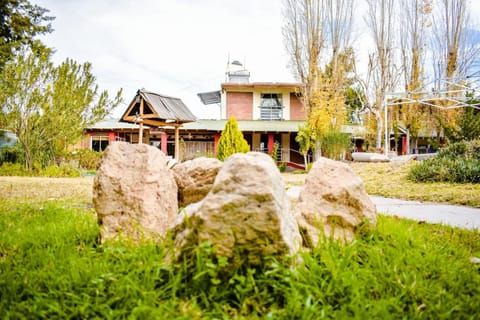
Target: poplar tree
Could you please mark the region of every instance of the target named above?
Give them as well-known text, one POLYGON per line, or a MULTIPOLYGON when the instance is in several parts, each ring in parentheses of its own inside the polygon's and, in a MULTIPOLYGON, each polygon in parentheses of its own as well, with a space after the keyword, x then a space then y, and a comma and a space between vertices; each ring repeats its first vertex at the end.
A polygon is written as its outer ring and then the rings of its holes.
POLYGON ((217 154, 217 158, 222 161, 223 161, 231 155, 238 153, 245 153, 250 151, 250 147, 247 142, 244 138, 242 132, 239 130, 237 121, 236 121, 235 117, 231 117, 227 122, 221 134, 218 145, 217 154))

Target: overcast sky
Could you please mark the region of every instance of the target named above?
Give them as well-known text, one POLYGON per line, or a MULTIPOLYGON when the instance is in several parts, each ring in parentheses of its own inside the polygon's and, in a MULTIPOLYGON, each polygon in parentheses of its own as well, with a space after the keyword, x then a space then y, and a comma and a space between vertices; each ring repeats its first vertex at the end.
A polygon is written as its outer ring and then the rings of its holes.
MULTIPOLYGON (((59 63, 68 57, 80 62, 91 62, 100 89, 109 91, 112 97, 119 88, 123 88, 124 104, 113 115, 119 117, 133 98, 138 89, 143 88, 154 92, 181 98, 198 118, 216 118, 219 114, 218 106, 204 106, 197 97, 196 93, 220 89, 220 83, 224 81, 228 58, 244 63, 251 74, 251 81, 272 82, 294 82, 295 80, 287 66, 289 60, 284 48, 282 33, 282 0, 32 0, 32 2, 50 10, 50 15, 56 18, 52 23, 54 32, 41 38, 47 45, 55 49, 54 62, 59 63)), ((478 20, 479 9, 470 18, 478 20)), ((476 0, 471 3, 478 8, 480 1, 476 0)))

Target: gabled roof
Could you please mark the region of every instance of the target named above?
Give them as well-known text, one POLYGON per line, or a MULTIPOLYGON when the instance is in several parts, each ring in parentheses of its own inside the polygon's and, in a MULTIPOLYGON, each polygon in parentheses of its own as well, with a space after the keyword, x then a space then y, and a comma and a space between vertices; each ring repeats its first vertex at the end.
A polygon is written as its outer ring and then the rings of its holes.
POLYGON ((120 121, 124 122, 137 123, 142 122, 145 124, 152 126, 179 125, 186 123, 195 121, 196 117, 191 112, 181 99, 158 94, 141 89, 137 91, 137 93, 127 109, 122 116, 120 121), (143 102, 143 111, 142 113, 141 106, 143 102))

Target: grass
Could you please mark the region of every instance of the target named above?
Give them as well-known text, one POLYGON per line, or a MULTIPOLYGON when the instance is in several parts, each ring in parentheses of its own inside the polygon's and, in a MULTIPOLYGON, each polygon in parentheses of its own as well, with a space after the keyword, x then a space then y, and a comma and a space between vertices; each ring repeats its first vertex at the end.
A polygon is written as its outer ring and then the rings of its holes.
POLYGON ((364 318, 391 319, 401 318, 452 319, 474 319, 480 317, 480 265, 470 262, 471 257, 480 257, 480 233, 441 226, 424 224, 380 215, 377 230, 363 233, 351 244, 343 246, 326 239, 322 246, 302 255, 304 263, 292 269, 272 259, 270 263, 260 268, 250 268, 246 265, 236 271, 225 268, 225 262, 212 256, 212 247, 205 245, 198 248, 196 258, 189 263, 175 265, 163 262, 170 249, 170 244, 143 243, 139 246, 123 243, 104 245, 97 245, 98 228, 95 213, 89 207, 89 178, 75 179, 74 186, 67 187, 68 181, 52 179, 51 184, 24 177, 20 182, 0 180, 0 319, 30 318, 181 319, 273 319, 364 318), (12 196, 9 200, 4 192, 12 196))
POLYGON ((466 183, 445 183, 441 182, 423 183, 419 183, 413 182, 407 179, 409 168, 417 162, 413 162, 395 163, 351 163, 352 168, 363 180, 365 184, 367 192, 372 195, 378 195, 386 197, 410 200, 417 200, 464 205, 480 208, 480 184, 466 183))

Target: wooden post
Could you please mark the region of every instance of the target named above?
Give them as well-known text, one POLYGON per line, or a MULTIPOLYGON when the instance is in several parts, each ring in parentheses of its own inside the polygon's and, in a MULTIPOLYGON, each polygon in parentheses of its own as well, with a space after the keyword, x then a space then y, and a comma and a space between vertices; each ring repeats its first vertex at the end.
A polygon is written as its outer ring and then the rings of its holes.
POLYGON ((139 139, 138 143, 140 144, 143 143, 143 119, 144 107, 144 103, 143 99, 140 99, 140 115, 139 134, 139 139))
POLYGON ((180 153, 179 136, 179 130, 180 126, 178 125, 176 125, 175 128, 175 156, 174 154, 175 160, 180 161, 180 153))

